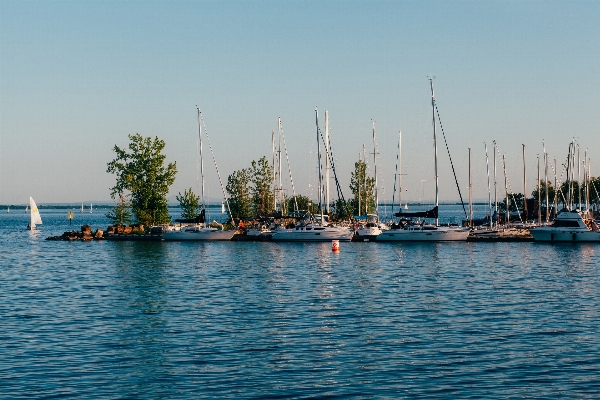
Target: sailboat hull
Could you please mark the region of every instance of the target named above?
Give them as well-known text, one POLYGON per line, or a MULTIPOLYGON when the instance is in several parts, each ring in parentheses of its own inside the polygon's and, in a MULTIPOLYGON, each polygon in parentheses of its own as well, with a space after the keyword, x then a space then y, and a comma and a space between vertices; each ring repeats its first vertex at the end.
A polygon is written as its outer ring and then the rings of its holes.
POLYGON ((163 239, 166 241, 230 241, 233 237, 236 231, 232 230, 222 230, 214 228, 184 228, 180 230, 174 230, 168 231, 163 234, 163 239))
POLYGON ((421 229, 417 228, 401 229, 391 229, 383 232, 377 236, 376 241, 400 241, 404 242, 419 241, 466 241, 470 231, 469 229, 465 229, 448 227, 436 227, 432 229, 421 229))
POLYGON ((351 241, 354 232, 347 228, 322 227, 318 227, 315 229, 308 229, 300 227, 296 228, 288 229, 281 229, 274 232, 271 238, 272 241, 287 242, 321 242, 334 240, 345 241, 351 241))

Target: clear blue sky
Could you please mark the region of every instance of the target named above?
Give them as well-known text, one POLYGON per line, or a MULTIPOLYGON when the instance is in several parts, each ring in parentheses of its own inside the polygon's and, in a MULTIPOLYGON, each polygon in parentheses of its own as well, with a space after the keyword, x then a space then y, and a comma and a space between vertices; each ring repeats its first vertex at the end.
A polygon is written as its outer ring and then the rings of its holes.
MULTIPOLYGON (((527 145, 528 193, 533 189, 537 175, 535 164, 544 139, 551 158, 564 163, 568 145, 573 136, 591 156, 592 175, 600 175, 598 111, 600 107, 600 2, 518 2, 362 2, 340 1, 333 2, 67 1, 0 1, 0 204, 24 204, 31 195, 39 203, 107 200, 115 178, 105 172, 115 144, 127 146, 127 135, 137 133, 166 140, 168 161, 177 161, 179 172, 171 194, 196 186, 196 104, 201 107, 223 179, 264 155, 271 157, 271 133, 281 116, 297 192, 315 197, 316 146, 313 109, 318 106, 322 123, 324 109, 328 109, 338 172, 347 198, 350 174, 364 143, 372 151, 371 120, 375 120, 381 161, 378 168, 384 198, 391 198, 399 129, 403 131, 403 168, 407 199, 433 198, 433 163, 429 76, 435 75, 436 99, 465 199, 467 192, 467 147, 473 148, 474 197, 487 198, 484 144, 497 140, 501 154, 506 154, 509 180, 515 192, 522 192, 522 144, 527 145)), ((442 201, 458 199, 445 149, 440 141, 440 189, 442 201)), ((221 193, 211 160, 206 160, 208 196, 219 199, 221 193)))

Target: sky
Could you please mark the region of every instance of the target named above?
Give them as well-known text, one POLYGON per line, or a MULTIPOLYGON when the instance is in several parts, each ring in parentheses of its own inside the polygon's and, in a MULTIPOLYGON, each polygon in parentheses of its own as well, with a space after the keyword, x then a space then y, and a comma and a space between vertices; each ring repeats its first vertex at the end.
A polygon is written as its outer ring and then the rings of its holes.
MULTIPOLYGON (((464 200, 468 199, 468 148, 472 148, 473 198, 488 201, 488 184, 484 144, 488 146, 491 172, 494 139, 497 144, 497 178, 499 191, 504 192, 503 155, 512 192, 523 192, 523 144, 526 148, 527 193, 537 184, 537 157, 543 157, 542 141, 553 164, 556 158, 560 177, 571 140, 576 139, 583 160, 586 149, 593 176, 600 176, 598 111, 600 107, 600 3, 592 1, 474 1, 312 1, 294 2, 263 1, 0 1, 0 204, 25 204, 31 195, 38 204, 111 201, 110 192, 116 177, 106 172, 107 163, 115 157, 113 146, 127 147, 129 133, 164 139, 167 161, 177 163, 178 172, 169 197, 191 187, 198 193, 197 106, 201 109, 221 177, 226 184, 227 176, 264 156, 271 160, 271 134, 280 116, 296 193, 317 199, 317 154, 315 107, 323 129, 324 110, 328 110, 336 169, 345 197, 350 198, 350 175, 364 147, 373 174, 372 120, 376 128, 379 198, 392 199, 399 134, 402 130, 403 201, 431 201, 434 196, 434 160, 429 77, 433 78, 437 107, 464 200)), ((439 181, 440 201, 459 201, 445 144, 438 125, 439 181)), ((220 184, 209 154, 205 156, 207 197, 222 199, 220 184)), ((284 163, 284 190, 290 195, 292 190, 284 163)))

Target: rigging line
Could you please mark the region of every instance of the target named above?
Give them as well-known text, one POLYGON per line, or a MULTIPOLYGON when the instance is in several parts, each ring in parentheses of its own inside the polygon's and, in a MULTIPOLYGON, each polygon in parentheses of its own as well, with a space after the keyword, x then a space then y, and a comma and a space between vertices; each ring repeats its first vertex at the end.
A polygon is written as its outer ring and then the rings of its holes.
POLYGON ((396 184, 398 177, 398 160, 399 156, 397 153, 396 165, 394 177, 394 183, 392 199, 392 207, 391 212, 393 216, 394 213, 395 196, 396 190, 396 184))
POLYGON ((443 128, 439 114, 439 111, 437 106, 437 102, 434 100, 434 105, 437 113, 438 119, 445 143, 449 157, 457 188, 465 216, 465 218, 468 218, 467 215, 464 202, 462 196, 453 164, 449 150, 449 149, 443 128))
POLYGON ((281 133, 284 145, 284 147, 290 178, 294 198, 295 208, 296 213, 298 210, 298 206, 296 194, 292 176, 288 153, 285 140, 283 128, 281 126, 281 133))
POLYGON ((204 130, 211 152, 212 157, 218 177, 228 211, 230 217, 233 225, 235 228, 235 222, 232 215, 228 199, 220 174, 216 161, 214 153, 206 127, 205 122, 200 111, 200 116, 204 130))
POLYGON ((323 143, 326 148, 328 147, 329 149, 330 150, 325 152, 329 155, 330 164, 334 174, 334 179, 336 183, 336 189, 338 193, 338 198, 345 202, 342 190, 338 180, 333 155, 333 151, 331 145, 331 132, 330 130, 329 147, 325 142, 325 140, 323 135, 319 127, 318 126, 318 131, 323 143))

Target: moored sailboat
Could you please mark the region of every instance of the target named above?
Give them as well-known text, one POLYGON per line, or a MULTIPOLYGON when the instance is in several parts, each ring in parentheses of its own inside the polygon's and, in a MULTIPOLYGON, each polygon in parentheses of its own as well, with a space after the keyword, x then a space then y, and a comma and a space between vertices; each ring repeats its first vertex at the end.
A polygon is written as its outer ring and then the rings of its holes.
POLYGON ((428 211, 415 213, 407 213, 399 212, 394 215, 400 218, 398 223, 392 225, 390 229, 382 232, 376 238, 377 241, 466 241, 471 229, 454 226, 439 226, 438 219, 439 196, 438 191, 437 147, 434 92, 432 80, 430 79, 432 98, 433 120, 433 132, 435 163, 435 204, 434 208, 428 211), (430 218, 435 220, 435 224, 430 224, 418 223, 411 220, 406 220, 403 218, 430 218))
MULTIPOLYGON (((206 205, 204 195, 204 175, 202 147, 202 135, 201 112, 197 106, 199 135, 199 149, 201 184, 201 203, 202 209, 197 218, 191 221, 185 220, 180 220, 180 222, 189 224, 188 225, 172 226, 167 227, 162 239, 169 241, 218 241, 222 240, 227 241, 232 239, 236 231, 234 230, 224 230, 222 225, 218 228, 206 226, 206 205)), ((218 170, 215 160, 215 165, 218 174, 218 170)), ((225 201, 229 207, 226 196, 225 201)), ((225 197, 224 189, 223 193, 225 197)))

